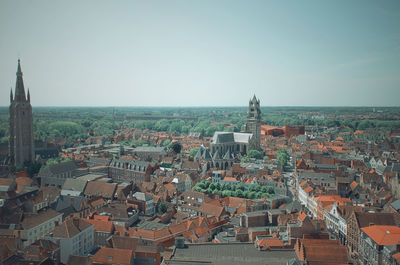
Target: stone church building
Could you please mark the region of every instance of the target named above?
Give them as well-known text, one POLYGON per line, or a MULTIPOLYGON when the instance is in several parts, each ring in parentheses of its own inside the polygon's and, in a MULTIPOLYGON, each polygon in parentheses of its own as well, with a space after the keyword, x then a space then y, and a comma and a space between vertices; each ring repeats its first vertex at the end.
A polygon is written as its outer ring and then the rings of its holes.
POLYGON ((33 127, 32 107, 30 103, 30 93, 25 94, 23 79, 23 75, 21 69, 20 60, 18 60, 18 66, 16 76, 17 76, 15 90, 15 95, 13 95, 13 91, 11 89, 10 95, 9 118, 9 153, 11 165, 18 166, 23 166, 24 162, 33 162, 35 157, 33 127))
POLYGON ((199 149, 198 153, 193 157, 198 161, 205 161, 208 168, 213 167, 219 169, 225 170, 231 167, 235 159, 239 155, 246 155, 249 150, 261 150, 261 117, 260 102, 255 96, 249 102, 247 120, 245 124, 245 132, 215 132, 211 140, 209 150, 203 147, 199 149))

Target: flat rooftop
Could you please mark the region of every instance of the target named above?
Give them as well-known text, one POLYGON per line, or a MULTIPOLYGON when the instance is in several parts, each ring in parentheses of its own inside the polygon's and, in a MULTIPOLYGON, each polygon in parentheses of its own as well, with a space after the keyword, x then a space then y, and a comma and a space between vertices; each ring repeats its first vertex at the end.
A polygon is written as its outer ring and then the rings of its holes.
POLYGON ((293 249, 287 250, 276 250, 260 251, 256 249, 252 243, 226 243, 228 244, 221 243, 217 244, 207 243, 202 244, 186 244, 186 248, 180 249, 176 247, 174 255, 165 263, 170 265, 175 264, 201 264, 226 265, 280 265, 285 264, 289 259, 296 258, 295 252, 293 249))

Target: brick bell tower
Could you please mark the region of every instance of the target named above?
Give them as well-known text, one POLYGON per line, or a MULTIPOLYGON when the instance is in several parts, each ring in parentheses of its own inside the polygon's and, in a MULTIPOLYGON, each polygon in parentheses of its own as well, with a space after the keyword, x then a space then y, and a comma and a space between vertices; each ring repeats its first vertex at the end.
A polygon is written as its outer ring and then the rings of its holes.
POLYGON ((15 97, 13 94, 12 88, 10 94, 9 121, 9 153, 12 165, 16 166, 23 166, 24 162, 33 162, 35 158, 34 155, 33 121, 32 112, 32 107, 30 103, 30 94, 29 89, 26 97, 24 86, 20 62, 18 58, 18 66, 16 76, 17 76, 15 90, 15 97))

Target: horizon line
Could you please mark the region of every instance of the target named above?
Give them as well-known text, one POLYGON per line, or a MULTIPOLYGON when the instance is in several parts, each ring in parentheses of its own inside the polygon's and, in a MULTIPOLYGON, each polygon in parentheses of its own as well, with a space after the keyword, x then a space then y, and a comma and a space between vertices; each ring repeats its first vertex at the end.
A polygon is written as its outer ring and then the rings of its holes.
MULTIPOLYGON (((246 105, 219 105, 197 106, 171 106, 133 106, 121 105, 123 106, 111 105, 81 105, 63 106, 57 105, 51 106, 53 105, 41 105, 37 106, 32 106, 32 108, 50 107, 71 108, 80 108, 84 107, 89 108, 119 108, 117 107, 124 108, 163 108, 208 108, 223 107, 227 108, 238 107, 249 107, 246 105)), ((385 106, 381 105, 377 106, 357 105, 328 105, 324 106, 320 105, 271 105, 267 106, 260 106, 261 108, 266 107, 266 108, 273 107, 299 107, 324 108, 337 107, 341 108, 345 107, 356 108, 399 108, 400 105, 389 105, 385 106)), ((4 105, 3 104, 0 108, 5 108, 10 106, 4 105)))

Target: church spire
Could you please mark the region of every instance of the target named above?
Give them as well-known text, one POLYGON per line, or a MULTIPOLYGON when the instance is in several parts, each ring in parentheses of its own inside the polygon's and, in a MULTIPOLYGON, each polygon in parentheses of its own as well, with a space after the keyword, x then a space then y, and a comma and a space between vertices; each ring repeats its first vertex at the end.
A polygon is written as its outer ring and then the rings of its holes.
POLYGON ((30 91, 28 87, 27 100, 30 104, 30 91))
POLYGON ((21 70, 20 59, 18 59, 18 63, 17 74, 16 72, 17 77, 15 91, 15 100, 19 102, 27 101, 26 100, 26 99, 24 87, 22 75, 23 75, 21 70))
POLYGON ((13 97, 12 86, 10 89, 10 103, 12 103, 13 99, 13 97))

